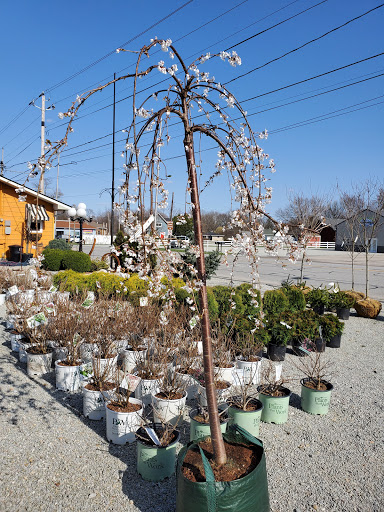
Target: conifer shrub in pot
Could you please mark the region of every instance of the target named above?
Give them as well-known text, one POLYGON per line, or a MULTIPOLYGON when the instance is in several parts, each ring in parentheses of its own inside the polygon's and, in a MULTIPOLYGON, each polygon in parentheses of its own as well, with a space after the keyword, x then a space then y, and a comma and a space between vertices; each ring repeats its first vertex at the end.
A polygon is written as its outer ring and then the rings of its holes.
POLYGON ((327 289, 319 287, 320 288, 313 288, 306 294, 306 298, 307 302, 312 309, 317 313, 321 315, 324 314, 325 309, 328 305, 329 301, 329 297, 330 295, 327 289))
POLYGON ((273 361, 283 361, 285 357, 287 345, 290 342, 292 337, 291 328, 289 325, 275 318, 272 318, 268 320, 267 328, 269 332, 271 338, 269 344, 268 342, 267 351, 268 357, 273 361))
POLYGON ((335 309, 337 314, 338 318, 342 320, 348 320, 350 315, 350 308, 354 306, 355 300, 344 292, 342 291, 338 291, 330 295, 329 307, 335 309))
POLYGON ((332 314, 326 314, 320 319, 320 323, 322 331, 322 336, 326 342, 326 346, 332 348, 339 348, 341 343, 341 338, 344 328, 344 323, 336 316, 332 314))
POLYGON ((288 281, 282 283, 281 291, 285 294, 288 300, 288 309, 291 311, 300 311, 305 310, 306 306, 306 299, 304 294, 302 290, 298 287, 292 284, 288 281))
POLYGON ((306 355, 306 351, 315 350, 325 350, 325 345, 322 341, 319 331, 320 322, 319 324, 320 316, 312 310, 302 310, 304 311, 287 312, 282 315, 282 320, 292 327, 291 334, 292 334, 291 343, 293 352, 295 355, 302 356, 306 355), (304 348, 305 352, 301 350, 300 347, 304 348))
POLYGON ((288 298, 282 290, 268 290, 264 293, 263 300, 263 310, 266 315, 271 316, 277 316, 283 312, 289 309, 289 302, 288 298))

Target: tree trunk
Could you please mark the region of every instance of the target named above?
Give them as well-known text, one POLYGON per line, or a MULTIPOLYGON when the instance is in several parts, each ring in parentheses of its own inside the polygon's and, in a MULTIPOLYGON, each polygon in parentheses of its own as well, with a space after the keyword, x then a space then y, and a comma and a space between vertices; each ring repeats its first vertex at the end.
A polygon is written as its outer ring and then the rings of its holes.
POLYGON ((210 331, 210 326, 207 295, 203 240, 202 233, 198 185, 196 171, 193 140, 193 136, 191 132, 185 134, 184 144, 188 170, 188 174, 191 191, 191 197, 193 208, 193 213, 195 242, 199 249, 199 254, 197 258, 198 278, 202 284, 199 290, 199 296, 200 306, 202 313, 202 330, 204 374, 210 426, 211 432, 211 436, 215 462, 220 465, 225 464, 226 460, 226 455, 225 448, 220 426, 216 391, 214 381, 212 350, 210 331))
POLYGON ((354 290, 354 260, 355 256, 354 254, 355 248, 355 244, 352 244, 352 257, 351 261, 352 269, 352 281, 351 286, 352 284, 352 290, 354 290))
POLYGON ((305 250, 304 250, 301 261, 300 276, 300 283, 303 283, 303 274, 304 264, 305 254, 306 254, 305 250))
POLYGON ((368 259, 369 251, 369 246, 371 245, 366 243, 366 249, 365 253, 366 259, 365 264, 366 262, 366 279, 365 292, 365 296, 368 297, 369 281, 369 257, 368 259))

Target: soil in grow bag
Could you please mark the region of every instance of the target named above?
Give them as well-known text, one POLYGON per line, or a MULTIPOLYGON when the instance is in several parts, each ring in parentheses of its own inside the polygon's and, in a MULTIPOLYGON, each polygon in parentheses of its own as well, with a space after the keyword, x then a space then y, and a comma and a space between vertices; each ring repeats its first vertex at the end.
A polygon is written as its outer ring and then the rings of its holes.
MULTIPOLYGON (((257 446, 248 446, 244 444, 234 444, 224 441, 227 458, 226 464, 221 466, 217 466, 211 461, 211 465, 216 481, 222 481, 231 482, 247 475, 256 468, 260 461, 263 451, 257 446)), ((182 474, 189 480, 193 482, 205 482, 206 480, 202 459, 200 453, 197 449, 190 449, 187 453, 182 466, 182 474)), ((211 440, 208 438, 199 444, 210 462, 213 458, 213 452, 211 440)))

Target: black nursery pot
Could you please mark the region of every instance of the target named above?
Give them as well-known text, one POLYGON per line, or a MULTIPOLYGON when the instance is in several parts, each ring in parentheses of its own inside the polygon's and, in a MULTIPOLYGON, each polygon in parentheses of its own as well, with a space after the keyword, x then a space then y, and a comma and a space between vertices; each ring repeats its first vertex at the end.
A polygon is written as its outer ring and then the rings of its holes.
POLYGON ((325 308, 324 304, 320 304, 322 305, 313 306, 312 309, 314 312, 320 315, 323 315, 325 310, 325 308))
POLYGON ((326 341, 321 338, 316 338, 314 342, 314 347, 317 352, 324 352, 325 350, 326 345, 326 341))
POLYGON ((269 343, 267 347, 267 354, 270 360, 275 361, 283 361, 285 358, 286 350, 286 346, 283 346, 269 343))
POLYGON ((340 348, 341 340, 341 334, 339 334, 327 341, 326 346, 332 348, 340 348))
POLYGON ((337 311, 337 317, 342 320, 348 320, 350 316, 350 309, 348 308, 337 308, 336 313, 337 311))

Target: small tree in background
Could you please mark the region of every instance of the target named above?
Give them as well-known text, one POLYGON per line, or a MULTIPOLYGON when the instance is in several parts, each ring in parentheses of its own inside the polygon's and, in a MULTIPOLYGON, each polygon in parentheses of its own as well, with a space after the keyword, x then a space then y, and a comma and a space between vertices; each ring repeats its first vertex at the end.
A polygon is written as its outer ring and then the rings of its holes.
POLYGON ((291 232, 296 238, 299 246, 302 250, 300 272, 300 282, 303 282, 304 263, 310 259, 307 256, 307 249, 314 235, 318 235, 325 226, 325 219, 324 215, 328 206, 329 202, 325 197, 317 195, 306 197, 300 192, 291 192, 288 196, 288 205, 284 208, 279 209, 276 216, 283 221, 291 225, 291 232))

